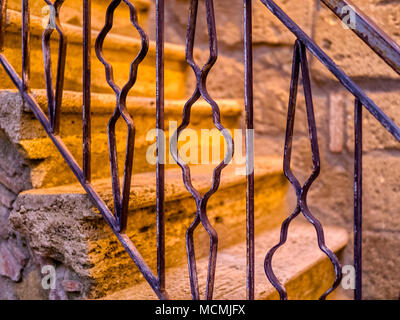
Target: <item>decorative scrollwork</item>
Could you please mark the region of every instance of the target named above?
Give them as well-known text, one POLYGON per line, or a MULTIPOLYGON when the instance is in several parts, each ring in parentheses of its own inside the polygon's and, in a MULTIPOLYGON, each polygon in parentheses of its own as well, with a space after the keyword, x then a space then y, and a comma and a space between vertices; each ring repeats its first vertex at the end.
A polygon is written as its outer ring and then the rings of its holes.
POLYGON ((60 123, 60 110, 62 102, 66 58, 67 42, 67 37, 64 32, 60 23, 59 16, 60 10, 65 0, 57 0, 53 3, 49 0, 44 0, 50 9, 50 17, 49 22, 42 35, 42 41, 43 55, 45 71, 45 76, 47 95, 50 124, 52 130, 54 134, 58 134, 60 123), (52 77, 51 56, 50 42, 52 34, 55 28, 59 36, 58 57, 56 81, 56 89, 54 93, 52 77))
POLYGON ((287 124, 284 155, 284 174, 295 189, 297 200, 297 205, 294 211, 283 223, 281 229, 280 242, 272 248, 266 255, 264 269, 269 280, 279 293, 281 299, 287 299, 287 292, 274 273, 272 266, 272 259, 275 252, 286 243, 290 222, 302 212, 305 218, 315 227, 319 248, 326 254, 333 264, 335 272, 335 280, 333 284, 320 298, 321 300, 326 298, 340 283, 342 276, 341 267, 338 259, 334 253, 326 246, 323 228, 321 224, 311 213, 307 204, 307 196, 309 189, 320 173, 320 160, 318 142, 315 119, 308 65, 305 47, 303 43, 297 40, 294 47, 294 54, 293 61, 287 124), (299 181, 294 175, 290 168, 291 162, 292 144, 295 116, 296 101, 299 77, 300 65, 302 70, 302 76, 305 98, 310 140, 312 153, 313 169, 312 173, 302 187, 299 181))
POLYGON ((106 11, 105 25, 97 37, 95 45, 95 50, 98 58, 103 64, 105 68, 106 78, 109 85, 113 90, 116 96, 116 106, 113 114, 108 124, 108 134, 111 175, 113 192, 116 223, 116 229, 120 232, 124 231, 126 227, 130 193, 134 150, 135 128, 133 121, 128 112, 126 106, 126 101, 128 93, 135 83, 137 78, 138 65, 143 61, 147 54, 148 50, 148 38, 146 34, 139 24, 135 7, 127 0, 112 0, 106 11), (103 54, 103 46, 105 38, 113 26, 113 19, 116 8, 120 5, 122 1, 129 7, 130 13, 130 21, 139 33, 141 40, 141 49, 131 64, 129 78, 126 84, 121 88, 115 83, 111 64, 107 62, 103 54), (121 195, 117 157, 115 128, 117 121, 121 116, 127 125, 127 137, 122 198, 121 195))
POLYGON ((218 190, 222 169, 226 167, 233 155, 233 140, 231 136, 221 123, 220 112, 218 105, 210 96, 206 87, 207 76, 215 63, 218 56, 216 29, 213 2, 212 0, 205 0, 209 40, 210 53, 209 58, 205 65, 201 69, 194 60, 193 53, 198 7, 198 0, 192 0, 191 2, 188 25, 186 45, 186 58, 188 63, 192 68, 195 74, 197 82, 195 90, 192 96, 184 106, 182 122, 172 137, 170 150, 172 155, 182 170, 183 176, 183 181, 187 190, 191 193, 195 200, 197 209, 195 219, 187 231, 186 236, 186 240, 191 290, 193 299, 200 300, 195 254, 193 234, 197 226, 201 223, 209 235, 210 239, 210 246, 206 293, 206 299, 212 299, 213 294, 217 255, 218 237, 217 233, 209 221, 207 214, 207 203, 211 196, 218 190), (227 143, 228 149, 224 159, 214 170, 213 175, 211 189, 203 195, 192 185, 191 175, 189 166, 182 160, 177 149, 177 142, 182 131, 189 125, 190 121, 191 107, 202 97, 211 106, 213 115, 213 122, 215 126, 223 135, 227 143))

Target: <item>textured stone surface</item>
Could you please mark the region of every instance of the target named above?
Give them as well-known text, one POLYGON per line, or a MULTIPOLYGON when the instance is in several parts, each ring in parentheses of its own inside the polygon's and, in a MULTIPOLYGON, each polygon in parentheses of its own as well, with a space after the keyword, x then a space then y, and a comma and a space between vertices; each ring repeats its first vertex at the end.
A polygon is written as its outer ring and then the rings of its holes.
POLYGON ((83 289, 83 287, 81 283, 77 281, 71 280, 63 280, 61 284, 62 284, 63 289, 67 292, 81 292, 83 289))
MULTIPOLYGON (((322 4, 315 23, 315 40, 322 48, 349 76, 357 78, 365 77, 369 78, 398 79, 398 75, 388 66, 363 42, 353 33, 351 29, 343 29, 341 20, 336 17, 332 12, 322 4)), ((397 1, 366 0, 355 4, 369 16, 386 32, 396 41, 400 42, 400 27, 399 20, 400 18, 397 1)), ((312 64, 313 70, 313 76, 319 81, 325 81, 329 79, 334 79, 327 69, 319 63, 312 64)))
POLYGON ((400 262, 400 234, 397 229, 396 233, 390 230, 385 231, 369 231, 365 233, 365 237, 363 242, 364 246, 364 256, 363 261, 364 265, 363 272, 363 277, 364 295, 365 299, 387 299, 398 300, 400 295, 400 276, 398 271, 398 267, 400 262))
MULTIPOLYGON (((363 112, 363 148, 364 152, 382 149, 391 150, 399 150, 400 144, 364 107, 363 112)), ((400 92, 394 88, 391 90, 381 91, 375 92, 371 90, 366 92, 370 98, 374 101, 379 108, 383 111, 398 125, 400 124, 400 112, 398 106, 400 99, 400 92)), ((353 103, 351 98, 347 101, 348 111, 346 123, 347 123, 346 133, 348 138, 347 141, 347 147, 350 152, 354 152, 354 113, 352 110, 353 103)))
MULTIPOLYGON (((295 224, 289 230, 288 243, 277 252, 272 265, 279 280, 284 284, 287 289, 289 299, 316 299, 332 285, 334 272, 332 266, 327 258, 318 248, 314 229, 311 225, 295 224)), ((214 295, 214 299, 244 300, 246 293, 246 246, 244 242, 235 246, 220 251, 217 261, 214 295)), ((270 231, 256 234, 255 268, 256 299, 278 299, 277 293, 266 277, 263 266, 266 252, 279 241, 280 229, 275 229, 270 231)), ((191 299, 188 271, 186 265, 177 268, 167 270, 167 278, 166 289, 172 299, 191 299)), ((133 287, 115 293, 104 298, 106 299, 115 300, 130 300, 153 299, 157 298, 147 283, 143 282, 133 287)), ((345 230, 337 228, 326 228, 327 245, 338 254, 347 242, 347 234, 345 230)), ((208 258, 204 257, 198 260, 200 292, 203 297, 206 280, 208 258)))
POLYGON ((27 258, 24 254, 18 247, 14 246, 12 242, 9 241, 7 242, 2 241, 0 245, 0 275, 7 277, 14 281, 19 281, 21 277, 21 272, 25 264, 26 264, 27 258))
MULTIPOLYGON (((128 286, 142 278, 124 250, 117 242, 110 229, 95 211, 83 190, 75 185, 48 189, 40 189, 22 193, 18 198, 10 217, 11 226, 27 236, 33 251, 39 255, 51 257, 71 268, 81 277, 85 279, 85 287, 91 287, 89 292, 91 296, 101 296, 108 292, 128 286)), ((243 226, 245 219, 245 176, 235 175, 237 166, 229 166, 223 171, 220 190, 210 200, 208 207, 208 214, 220 237, 220 248, 232 245, 245 238, 245 230, 243 226)), ((155 195, 155 175, 150 173, 136 175, 133 180, 130 208, 131 212, 127 232, 150 266, 154 268, 156 244, 155 195)), ((185 261, 185 231, 192 221, 196 205, 182 184, 180 169, 167 170, 166 181, 166 206, 167 266, 173 266, 185 261)), ((281 173, 281 162, 277 159, 259 158, 256 173, 256 209, 257 229, 264 230, 275 226, 283 219, 284 207, 283 199, 286 189, 281 173)), ((211 167, 206 166, 192 171, 195 186, 204 193, 210 186, 211 167)), ((108 181, 94 181, 93 185, 105 202, 112 208, 112 195, 108 181)), ((198 242, 208 241, 208 236, 200 227, 195 236, 198 242)), ((202 247, 197 251, 198 256, 206 255, 207 248, 202 247)))
MULTIPOLYGON (((254 14, 253 41, 258 44, 279 45, 289 44, 292 45, 295 40, 295 36, 265 7, 266 6, 259 1, 254 3, 254 14)), ((313 24, 313 17, 315 14, 315 2, 312 0, 294 1, 286 0, 280 0, 275 3, 280 6, 296 23, 300 25, 307 34, 312 34, 313 24)))
POLYGON ((364 227, 366 230, 398 233, 400 229, 400 218, 397 213, 400 209, 400 195, 398 182, 400 178, 400 173, 397 169, 400 164, 400 157, 397 153, 392 155, 384 152, 375 152, 364 156, 364 170, 365 174, 363 183, 364 187, 364 227))

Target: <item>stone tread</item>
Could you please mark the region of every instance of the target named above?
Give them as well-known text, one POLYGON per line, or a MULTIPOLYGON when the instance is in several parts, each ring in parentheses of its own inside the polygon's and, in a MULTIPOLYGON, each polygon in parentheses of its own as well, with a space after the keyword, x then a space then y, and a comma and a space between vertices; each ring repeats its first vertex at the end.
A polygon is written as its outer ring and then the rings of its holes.
MULTIPOLYGON (((47 137, 39 138, 28 138, 32 131, 27 129, 32 122, 14 116, 5 118, 3 125, 0 119, 0 126, 18 128, 12 132, 14 142, 18 142, 24 149, 29 159, 42 159, 49 156, 55 151, 51 141, 47 137), (25 131, 29 135, 25 138, 25 131)), ((139 97, 129 96, 127 99, 127 107, 135 123, 135 116, 138 115, 142 119, 147 116, 155 119, 156 111, 156 102, 155 98, 147 97, 139 97)), ((91 98, 91 108, 92 118, 102 115, 107 115, 111 116, 115 108, 115 95, 104 93, 92 93, 91 98)), ((63 103, 61 109, 61 122, 67 115, 79 115, 81 118, 82 110, 82 93, 73 91, 64 91, 63 96, 63 103)), ((237 100, 231 99, 221 99, 217 101, 221 110, 227 117, 240 119, 242 111, 242 107, 237 100)), ((164 109, 166 116, 173 117, 179 120, 181 117, 183 107, 186 101, 166 99, 164 109)), ((46 114, 48 113, 47 98, 46 90, 40 89, 35 89, 31 91, 39 105, 46 114)), ((204 101, 199 101, 194 107, 196 116, 209 116, 211 112, 211 108, 209 104, 204 101)), ((21 103, 18 91, 11 89, 4 89, 0 91, 0 96, 8 96, 7 99, 14 99, 10 96, 15 95, 15 104, 21 103)), ((63 141, 69 145, 78 143, 79 145, 82 138, 81 135, 71 134, 67 134, 63 136, 63 141)), ((92 140, 107 141, 107 138, 102 137, 107 133, 102 134, 94 131, 92 135, 92 140)), ((147 145, 144 136, 138 136, 136 140, 136 146, 147 145)), ((24 112, 31 113, 30 108, 24 107, 24 112)), ((108 123, 105 120, 104 125, 108 123)), ((153 122, 155 128, 155 120, 153 122)))
MULTIPOLYGON (((5 117, 6 121, 2 124, 0 119, 0 127, 6 127, 19 128, 11 133, 14 142, 19 142, 27 153, 27 156, 31 159, 42 159, 50 154, 55 149, 51 147, 52 143, 47 137, 39 138, 26 138, 24 132, 31 134, 29 130, 23 128, 28 128, 31 122, 26 119, 22 119, 13 115, 12 117, 5 117), (13 121, 22 123, 13 123, 13 121)), ((127 107, 135 122, 135 115, 140 115, 141 119, 146 116, 154 118, 156 114, 156 102, 155 98, 147 97, 139 97, 129 96, 127 99, 127 107)), ((107 115, 111 116, 115 108, 115 95, 106 93, 93 93, 91 96, 91 108, 92 118, 101 115, 107 115)), ((82 112, 82 93, 73 91, 64 91, 63 96, 63 103, 61 109, 61 118, 65 120, 65 116, 74 114, 81 116, 82 112)), ((217 101, 222 113, 231 118, 240 118, 242 111, 242 107, 237 100, 231 99, 221 99, 217 101)), ((183 107, 186 101, 166 99, 165 102, 164 111, 166 116, 173 116, 178 119, 181 117, 183 107)), ((31 92, 42 109, 47 115, 47 97, 46 90, 40 89, 35 89, 31 92)), ((196 116, 209 116, 211 112, 211 108, 209 104, 204 101, 199 101, 195 106, 196 116)), ((0 96, 8 99, 14 99, 15 104, 21 104, 20 96, 17 90, 9 89, 4 89, 0 91, 0 96), (15 95, 15 99, 11 96, 15 95)), ((81 136, 71 135, 63 135, 63 141, 67 143, 68 141, 75 142, 82 139, 81 136)), ((92 139, 103 139, 100 133, 93 132, 92 139)), ((137 143, 144 143, 144 137, 139 136, 137 143)), ((24 107, 23 111, 27 113, 32 113, 28 107, 24 107)), ((31 120, 36 122, 36 119, 31 120)), ((104 125, 108 124, 105 121, 104 125)))
MULTIPOLYGON (((142 173, 134 174, 132 179, 130 207, 138 209, 154 205, 156 201, 156 193, 155 176, 154 172, 146 172, 142 173)), ((167 169, 165 179, 165 197, 166 201, 171 201, 184 198, 191 197, 182 182, 182 172, 180 168, 176 167, 177 168, 167 169)), ((48 188, 41 188, 24 191, 20 193, 20 197, 27 197, 63 195, 63 196, 72 195, 74 196, 79 195, 86 196, 86 193, 80 184, 78 183, 48 188)), ((259 157, 255 159, 255 173, 256 179, 271 175, 283 175, 281 159, 277 157, 259 157)), ((211 185, 212 169, 216 167, 216 165, 203 165, 191 167, 193 185, 202 193, 207 192, 211 185)), ((245 183, 246 177, 243 173, 244 167, 236 164, 230 164, 222 170, 220 189, 240 184, 245 183)), ((100 179, 92 181, 92 185, 99 194, 102 199, 108 204, 112 204, 112 196, 111 179, 100 179)), ((94 218, 99 218, 98 214, 91 212, 94 218)))
MULTIPOLYGON (((127 105, 128 111, 135 115, 135 113, 142 115, 155 115, 156 98, 150 97, 144 97, 128 96, 127 101, 127 105)), ((91 108, 92 114, 111 113, 115 110, 115 95, 106 93, 92 93, 91 98, 91 108)), ((82 92, 67 91, 63 91, 63 103, 61 109, 61 113, 82 113, 82 92)), ((229 114, 231 116, 241 116, 242 107, 236 99, 220 99, 217 101, 222 112, 229 114)), ((165 113, 182 114, 182 110, 186 100, 166 99, 165 102, 165 113)), ((44 111, 47 112, 47 96, 45 90, 38 89, 32 90, 32 92, 37 101, 44 111)), ((194 105, 194 109, 201 114, 209 114, 211 109, 210 105, 206 101, 202 100, 194 105)))
MULTIPOLYGON (((113 33, 109 33, 104 42, 104 49, 110 49, 115 51, 124 50, 137 51, 141 46, 141 40, 136 38, 126 36, 113 33)), ((21 31, 21 13, 14 10, 7 10, 7 23, 6 32, 19 34, 21 31)), ((165 43, 165 54, 166 60, 171 60, 186 61, 185 55, 185 51, 183 46, 170 43, 165 43)), ((62 27, 68 38, 68 43, 82 45, 82 28, 68 23, 63 23, 62 27)), ((38 17, 31 15, 31 32, 32 36, 37 36, 41 38, 43 32, 42 17, 38 17)), ((149 46, 149 55, 155 55, 156 49, 156 45, 155 41, 150 41, 149 46)), ((94 46, 99 31, 92 30, 92 46, 94 46)))
MULTIPOLYGON (((294 223, 289 230, 288 242, 277 252, 273 262, 273 266, 280 281, 286 285, 299 279, 307 273, 311 273, 324 261, 329 259, 318 249, 314 227, 308 224, 300 223, 294 223)), ((245 299, 246 285, 246 242, 224 249, 218 253, 214 295, 214 299, 239 300, 245 299)), ((276 298, 275 290, 266 277, 263 266, 266 252, 279 241, 280 228, 256 234, 256 249, 255 253, 256 268, 255 275, 256 291, 255 289, 256 299, 262 300, 276 298)), ((186 300, 191 298, 187 264, 167 270, 166 278, 167 291, 171 299, 186 300)), ((143 282, 131 287, 114 293, 103 298, 107 300, 149 300, 157 298, 148 284, 143 282)), ((348 240, 348 234, 344 229, 333 227, 325 227, 326 243, 333 251, 337 252, 344 248, 348 240)), ((316 291, 314 299, 319 297, 329 286, 329 280, 326 287, 313 288, 312 286, 318 286, 325 273, 333 273, 333 267, 329 266, 318 272, 318 277, 311 276, 311 280, 302 284, 296 284, 296 289, 304 291, 306 295, 312 291, 316 291)), ((204 298, 204 287, 206 276, 208 257, 198 259, 200 292, 204 298)), ((298 296, 302 292, 296 292, 298 296)))

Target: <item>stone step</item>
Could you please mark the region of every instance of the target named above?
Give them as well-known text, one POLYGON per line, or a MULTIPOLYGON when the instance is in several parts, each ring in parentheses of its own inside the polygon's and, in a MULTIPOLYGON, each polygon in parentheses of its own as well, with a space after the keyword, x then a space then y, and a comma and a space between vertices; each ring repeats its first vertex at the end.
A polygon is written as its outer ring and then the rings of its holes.
MULTIPOLYGON (((60 15, 60 20, 62 24, 70 24, 79 26, 83 26, 82 7, 83 1, 65 1, 61 8, 60 15)), ((123 35, 134 36, 137 34, 132 31, 132 26, 130 22, 130 15, 128 6, 122 2, 115 12, 115 25, 114 23, 115 33, 123 35)), ((104 0, 91 0, 92 6, 92 30, 101 30, 104 25, 105 19, 105 14, 110 1, 104 0)), ((147 31, 148 21, 151 4, 151 0, 131 0, 131 3, 135 6, 138 16, 140 25, 147 31)), ((49 12, 48 7, 44 1, 29 1, 32 16, 33 15, 45 19, 49 12)), ((7 3, 9 9, 16 11, 21 11, 21 0, 8 0, 7 3)))
MULTIPOLYGON (((122 87, 129 80, 130 65, 140 50, 141 43, 140 39, 116 34, 111 30, 104 42, 104 55, 114 69, 115 82, 122 87)), ((172 99, 180 99, 185 97, 188 65, 185 60, 185 47, 166 43, 165 48, 165 97, 172 99)), ((64 86, 64 90, 82 91, 82 28, 71 24, 63 24, 64 31, 68 39, 64 86)), ((45 84, 42 44, 42 34, 44 30, 41 17, 31 16, 31 84, 32 88, 44 89, 45 84)), ((17 72, 21 72, 21 15, 18 11, 7 10, 7 18, 4 54, 17 72)), ((139 66, 137 82, 131 92, 137 96, 155 96, 156 90, 156 72, 155 61, 156 47, 154 42, 150 42, 149 51, 145 59, 139 66)), ((106 82, 104 65, 97 59, 94 49, 92 49, 92 91, 109 93, 113 92, 106 82)), ((56 69, 58 53, 58 41, 57 32, 54 32, 51 43, 52 53, 53 75, 56 69)), ((0 88, 14 88, 14 86, 2 67, 0 73, 0 88)), ((92 31, 92 46, 94 46, 98 31, 92 31)))
MULTIPOLYGON (((289 299, 300 300, 310 300, 318 299, 332 284, 334 280, 334 270, 327 256, 318 249, 314 227, 304 223, 294 223, 289 230, 288 242, 277 252, 273 260, 273 267, 279 280, 284 284, 287 290, 289 299)), ((214 299, 219 300, 246 300, 246 241, 231 247, 221 250, 218 255, 215 280, 214 299)), ((270 248, 279 242, 280 228, 256 233, 255 270, 255 299, 260 300, 266 300, 279 299, 279 295, 267 279, 264 270, 264 261, 266 254, 270 248)), ((170 299, 185 300, 191 299, 189 276, 187 263, 180 266, 168 269, 166 275, 166 288, 170 299)), ((128 288, 102 298, 106 300, 153 300, 158 298, 147 283, 143 282, 128 288)), ((325 232, 327 239, 327 244, 334 252, 340 256, 348 240, 348 235, 345 230, 335 227, 326 227, 325 232)), ((208 257, 204 257, 198 260, 199 285, 202 299, 204 299, 208 257)))
MULTIPOLYGON (((10 215, 9 222, 13 228, 26 236, 34 253, 41 256, 50 257, 64 264, 73 271, 74 277, 83 283, 85 295, 89 298, 98 298, 133 285, 143 280, 143 277, 95 208, 81 187, 76 184, 46 189, 34 189, 20 193, 14 204, 14 208, 10 215)), ((208 204, 208 215, 219 236, 219 248, 226 248, 241 242, 245 239, 246 200, 246 176, 242 173, 243 165, 229 165, 222 171, 221 184, 218 192, 211 197, 208 204)), ((134 175, 132 184, 127 234, 132 240, 150 267, 155 271, 156 259, 156 190, 154 173, 142 173, 134 175)), ((195 201, 183 185, 181 169, 168 169, 166 173, 166 264, 168 268, 182 265, 186 260, 185 233, 195 217, 195 201)), ((283 176, 281 158, 256 158, 255 183, 255 202, 256 232, 273 229, 278 226, 287 214, 285 202, 287 187, 286 180, 283 176)), ((198 166, 192 168, 193 183, 202 194, 210 188, 213 166, 198 166)), ((208 255, 208 235, 200 225, 195 233, 196 255, 201 257, 208 255)), ((113 207, 110 180, 93 181, 94 188, 109 207, 113 207)))
MULTIPOLYGON (((34 188, 47 187, 76 182, 76 179, 40 124, 29 110, 24 107, 18 92, 9 90, 0 90, 0 126, 9 138, 11 142, 17 145, 26 159, 33 161, 31 172, 32 184, 34 188), (54 175, 55 170, 61 174, 54 175)), ((155 133, 156 121, 155 98, 129 97, 127 101, 127 107, 136 126, 134 172, 154 171, 156 166, 146 160, 147 151, 150 146, 155 143, 155 133)), ((96 165, 93 170, 93 178, 98 179, 110 176, 108 149, 107 124, 115 108, 115 96, 111 94, 98 94, 92 94, 92 163, 96 165)), ((63 97, 61 121, 61 136, 65 144, 80 164, 82 160, 82 93, 65 91, 63 97)), ((165 118, 166 140, 173 133, 181 122, 184 100, 165 100, 165 118)), ((203 101, 194 105, 190 128, 198 132, 202 129, 214 128, 212 121, 211 107, 203 101)), ((241 107, 236 100, 220 100, 219 102, 224 126, 232 130, 238 128, 241 115, 241 107)), ((117 123, 116 131, 119 166, 122 171, 126 144, 126 125, 122 120, 117 123)), ((47 99, 45 90, 34 90, 33 94, 45 113, 47 106, 47 99)), ((169 144, 167 140, 167 153, 169 150, 169 144)))

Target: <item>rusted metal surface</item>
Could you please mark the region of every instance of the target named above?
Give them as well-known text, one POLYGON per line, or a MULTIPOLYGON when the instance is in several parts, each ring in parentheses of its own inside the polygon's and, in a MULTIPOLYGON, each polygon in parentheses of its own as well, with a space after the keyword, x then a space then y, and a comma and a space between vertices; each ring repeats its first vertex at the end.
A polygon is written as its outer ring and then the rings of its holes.
POLYGON ((58 135, 60 126, 60 110, 62 102, 66 56, 67 44, 67 38, 61 26, 59 17, 60 9, 64 2, 64 0, 57 0, 53 3, 48 0, 44 0, 51 9, 50 12, 53 12, 55 16, 53 21, 52 13, 50 16, 49 22, 43 33, 42 39, 43 55, 45 70, 45 75, 47 95, 48 102, 49 116, 51 128, 54 134, 58 135), (57 69, 56 76, 56 85, 55 92, 53 86, 52 67, 50 41, 53 32, 55 28, 59 36, 57 69), (54 27, 52 24, 54 22, 54 27))
POLYGON ((110 160, 115 213, 118 225, 118 231, 122 232, 126 229, 132 174, 135 137, 135 127, 132 119, 127 110, 126 103, 126 99, 129 92, 136 82, 139 64, 143 61, 148 51, 148 37, 138 23, 137 15, 135 7, 128 1, 124 0, 122 1, 129 6, 131 23, 139 33, 141 38, 141 48, 138 54, 131 64, 129 78, 126 84, 121 88, 115 83, 113 73, 113 68, 106 60, 103 54, 103 46, 105 38, 113 26, 114 12, 120 4, 121 0, 113 0, 108 7, 106 14, 106 18, 105 25, 96 39, 95 48, 98 59, 102 62, 105 67, 106 79, 116 96, 116 108, 108 124, 108 136, 110 160), (127 125, 127 134, 126 151, 124 171, 122 193, 120 187, 120 178, 118 168, 115 127, 117 122, 121 116, 127 125))
POLYGON ((218 234, 209 221, 207 214, 207 203, 210 198, 218 189, 220 182, 222 169, 227 166, 233 156, 233 139, 223 126, 221 122, 220 110, 216 102, 212 99, 207 90, 207 76, 217 60, 218 54, 215 20, 213 0, 205 0, 209 41, 209 49, 210 53, 207 63, 201 68, 195 61, 193 55, 195 34, 196 30, 199 0, 191 0, 187 34, 186 41, 186 58, 188 63, 192 68, 196 77, 196 87, 192 96, 184 106, 182 122, 172 137, 170 151, 175 160, 182 169, 183 179, 186 188, 192 195, 196 202, 197 209, 195 219, 187 231, 186 236, 186 240, 192 298, 196 300, 200 299, 194 244, 193 234, 198 225, 201 223, 209 235, 210 241, 209 260, 205 298, 208 300, 212 299, 214 286, 218 241, 218 234), (177 147, 177 142, 182 131, 189 125, 192 106, 202 97, 211 106, 214 126, 224 135, 228 148, 225 158, 214 170, 212 180, 212 185, 208 192, 202 195, 194 187, 192 183, 190 169, 180 156, 177 147))
POLYGON ((363 137, 362 132, 362 103, 357 99, 355 99, 354 121, 355 135, 354 170, 354 265, 356 273, 355 283, 354 300, 362 300, 362 160, 363 162, 362 153, 362 141, 363 137))
POLYGON ((394 41, 366 15, 350 0, 320 0, 341 19, 345 18, 350 14, 349 10, 353 10, 352 17, 354 17, 353 25, 350 29, 390 66, 396 73, 400 74, 400 46, 394 41))
MULTIPOLYGON (((147 36, 138 23, 135 7, 129 0, 111 0, 105 15, 105 25, 97 37, 95 47, 97 56, 105 68, 106 78, 116 97, 116 106, 108 125, 109 150, 114 202, 114 213, 110 210, 90 183, 91 173, 91 125, 90 121, 91 69, 91 0, 83 0, 83 129, 83 162, 81 167, 60 138, 59 133, 67 41, 59 20, 60 8, 65 0, 45 1, 55 14, 43 34, 43 52, 49 111, 49 117, 44 113, 29 90, 30 58, 30 24, 28 0, 22 0, 22 77, 10 64, 3 53, 7 5, 6 0, 0 0, 0 63, 60 153, 92 201, 151 287, 160 299, 169 299, 165 289, 165 192, 164 97, 164 0, 156 0, 156 83, 157 170, 156 174, 157 192, 157 276, 153 273, 124 231, 126 227, 132 175, 135 134, 134 123, 127 110, 126 98, 136 81, 140 64, 146 56, 149 44, 147 36), (131 23, 140 34, 142 47, 130 66, 130 75, 126 84, 121 88, 114 82, 112 67, 103 56, 103 44, 113 25, 114 12, 122 2, 129 7, 131 23), (122 117, 128 127, 123 184, 121 193, 117 159, 115 124, 122 117), (50 49, 50 42, 54 27, 59 34, 56 88, 53 89, 50 49)), ((267 253, 264 266, 267 277, 279 292, 281 299, 287 299, 286 290, 276 277, 272 265, 272 259, 277 249, 286 243, 290 222, 301 213, 315 228, 319 247, 332 262, 335 272, 335 282, 320 298, 324 299, 339 285, 341 278, 341 269, 337 256, 326 246, 322 224, 311 214, 307 204, 308 190, 319 175, 320 167, 319 151, 309 71, 306 54, 308 49, 342 84, 355 98, 354 213, 354 256, 356 272, 355 300, 362 298, 362 148, 362 107, 366 109, 400 142, 400 129, 286 14, 271 0, 260 0, 297 38, 295 42, 287 122, 284 158, 284 173, 295 189, 297 200, 296 210, 282 223, 280 242, 267 253), (291 171, 291 154, 300 68, 301 68, 313 164, 313 171, 303 187, 291 171)), ((213 0, 205 0, 210 56, 203 68, 195 62, 193 55, 199 0, 191 0, 186 43, 186 58, 196 77, 196 89, 183 108, 183 120, 171 139, 171 153, 181 168, 185 186, 195 200, 197 209, 194 219, 186 234, 186 242, 192 299, 200 299, 193 234, 200 222, 208 233, 210 240, 208 270, 205 296, 208 300, 213 298, 218 242, 218 236, 207 216, 207 202, 218 190, 222 171, 233 157, 234 147, 232 138, 221 123, 220 108, 207 92, 207 77, 218 57, 217 38, 213 0), (179 156, 177 141, 183 130, 189 126, 192 107, 202 97, 211 107, 214 126, 224 135, 228 148, 224 160, 214 169, 211 188, 203 196, 192 184, 190 168, 179 156)), ((254 202, 253 89, 252 14, 252 0, 243 0, 244 10, 244 50, 245 82, 246 142, 247 193, 246 197, 247 259, 247 299, 254 299, 254 202)), ((361 12, 356 9, 358 27, 354 31, 386 62, 398 73, 400 69, 399 47, 361 12)), ((343 5, 354 5, 347 1, 322 1, 335 12, 342 12, 343 5)))
POLYGON ((316 125, 312 97, 311 84, 305 46, 298 40, 295 41, 294 51, 289 103, 284 154, 284 173, 287 178, 294 188, 297 199, 297 205, 293 213, 282 224, 281 231, 280 242, 267 253, 265 261, 265 271, 268 278, 273 285, 278 291, 281 299, 287 299, 287 293, 284 287, 276 277, 272 267, 272 261, 274 254, 280 247, 284 245, 287 239, 288 231, 291 222, 301 213, 315 228, 317 235, 318 246, 328 257, 331 261, 334 267, 335 273, 335 280, 331 287, 322 295, 320 299, 325 299, 340 283, 342 276, 341 266, 338 259, 334 253, 326 246, 323 228, 320 222, 310 212, 307 202, 307 197, 309 189, 320 173, 320 159, 316 125), (312 174, 302 186, 291 170, 291 164, 292 144, 294 129, 296 106, 300 66, 302 73, 302 80, 305 98, 309 133, 309 137, 311 145, 313 168, 312 174))
POLYGON ((246 204, 246 219, 247 223, 246 227, 247 241, 247 300, 254 300, 255 284, 255 256, 254 221, 254 139, 253 132, 254 128, 253 105, 253 63, 252 40, 252 4, 251 0, 244 0, 244 46, 245 80, 245 100, 246 122, 246 165, 247 181, 246 204))
POLYGON ((29 51, 30 45, 30 19, 29 0, 22 0, 22 26, 21 30, 22 34, 22 77, 22 86, 21 90, 25 91, 29 90, 30 80, 30 49, 29 51))
POLYGON ((82 75, 83 83, 83 147, 83 170, 85 179, 89 182, 91 181, 91 99, 90 101, 91 93, 91 0, 83 0, 83 77, 82 75))
POLYGON ((156 67, 157 71, 156 88, 156 117, 157 139, 157 166, 156 170, 157 196, 157 269, 159 285, 161 290, 165 291, 165 147, 164 131, 165 127, 164 104, 164 17, 165 5, 164 0, 156 0, 156 41, 157 45, 156 52, 156 67))

